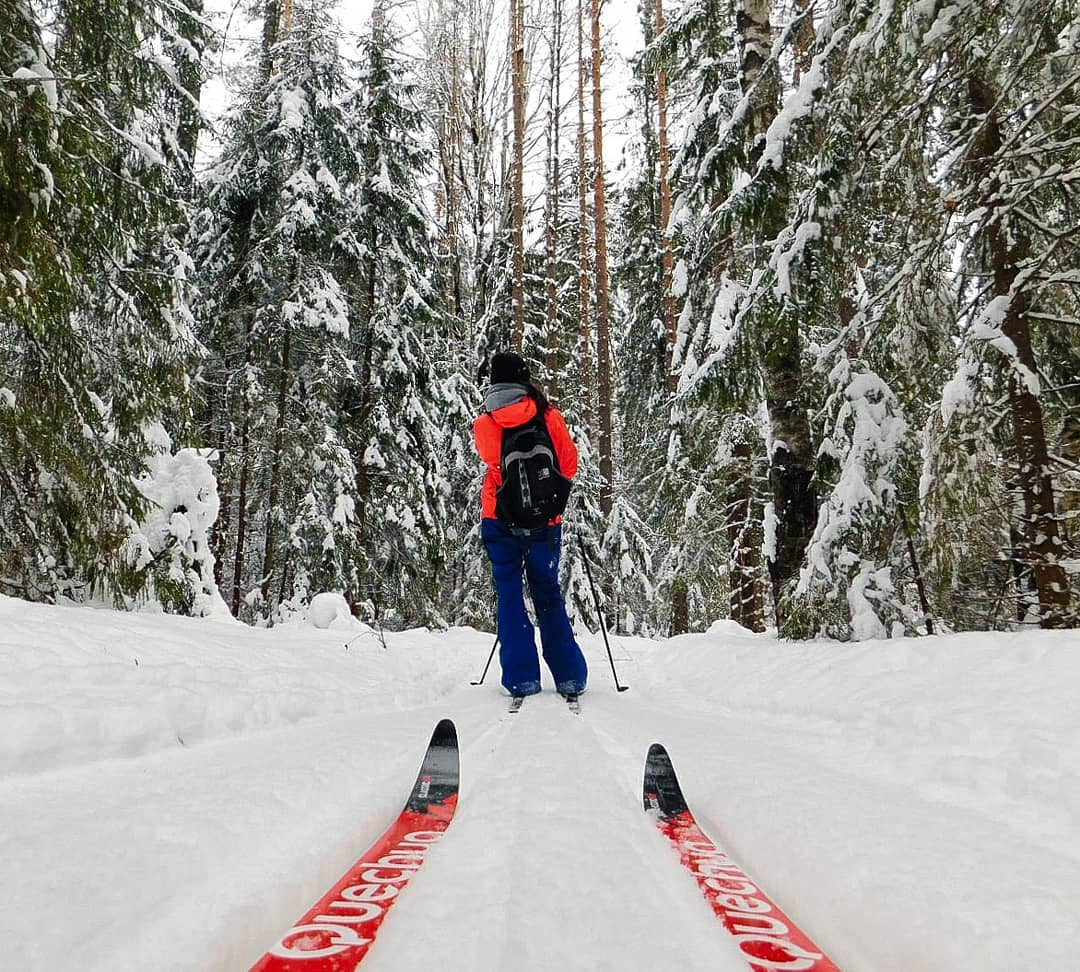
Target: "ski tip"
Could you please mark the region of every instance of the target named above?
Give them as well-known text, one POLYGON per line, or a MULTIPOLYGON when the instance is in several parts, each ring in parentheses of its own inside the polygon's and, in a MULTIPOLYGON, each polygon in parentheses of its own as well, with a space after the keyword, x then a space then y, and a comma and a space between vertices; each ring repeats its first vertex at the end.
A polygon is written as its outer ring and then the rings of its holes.
POLYGON ((437 723, 432 735, 430 745, 439 748, 457 748, 458 744, 458 739, 455 725, 452 720, 444 718, 437 723))
POLYGON ((661 758, 666 759, 670 762, 670 759, 664 746, 659 743, 653 743, 650 747, 647 755, 647 759, 661 758))

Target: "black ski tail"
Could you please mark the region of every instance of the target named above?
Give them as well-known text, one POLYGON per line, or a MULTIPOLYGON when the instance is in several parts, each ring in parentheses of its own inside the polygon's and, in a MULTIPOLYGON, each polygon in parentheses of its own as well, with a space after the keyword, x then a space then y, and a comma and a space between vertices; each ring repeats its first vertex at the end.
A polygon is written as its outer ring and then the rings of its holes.
POLYGON ((645 766, 643 786, 643 805, 646 810, 656 810, 665 819, 672 819, 689 810, 670 758, 664 746, 655 742, 648 751, 645 766))
POLYGON ((431 805, 445 803, 459 791, 459 751, 456 727, 450 719, 443 719, 436 725, 406 806, 407 811, 427 813, 431 805))

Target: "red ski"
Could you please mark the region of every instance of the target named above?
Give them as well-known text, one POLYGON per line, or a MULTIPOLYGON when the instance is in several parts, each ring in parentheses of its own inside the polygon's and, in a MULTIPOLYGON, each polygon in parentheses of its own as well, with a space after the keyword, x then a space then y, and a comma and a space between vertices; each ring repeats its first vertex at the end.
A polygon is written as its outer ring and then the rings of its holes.
POLYGON ((450 720, 443 720, 436 726, 408 802, 393 825, 293 927, 251 968, 250 972, 352 972, 366 955, 380 925, 401 890, 422 863, 426 852, 446 831, 456 807, 459 782, 458 742, 455 726, 450 720))
POLYGON ((839 972, 838 968, 700 828, 685 801, 668 753, 661 744, 652 744, 647 757, 644 776, 644 808, 654 816, 657 827, 675 847, 683 864, 695 877, 710 905, 735 939, 751 968, 758 972, 789 970, 793 972, 839 972))

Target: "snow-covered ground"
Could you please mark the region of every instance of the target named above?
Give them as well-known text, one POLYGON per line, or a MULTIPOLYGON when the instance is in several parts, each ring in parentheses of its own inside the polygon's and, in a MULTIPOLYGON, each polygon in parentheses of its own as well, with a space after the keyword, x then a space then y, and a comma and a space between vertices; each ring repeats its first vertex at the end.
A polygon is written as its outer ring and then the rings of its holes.
POLYGON ((491 649, 491 635, 466 629, 378 636, 344 620, 325 630, 304 623, 259 631, 228 622, 38 606, 0 597, 0 967, 15 970, 242 972, 318 898, 391 821, 405 798, 435 721, 450 716, 461 739, 462 790, 456 819, 390 913, 363 967, 371 972, 545 970, 747 970, 725 931, 641 807, 641 773, 649 743, 664 742, 700 824, 846 972, 1080 969, 1080 634, 965 635, 861 644, 785 644, 720 623, 710 633, 657 642, 615 637, 612 647, 627 693, 615 694, 602 641, 582 635, 593 676, 579 719, 549 690, 510 717, 494 669, 483 687, 471 687, 491 649))

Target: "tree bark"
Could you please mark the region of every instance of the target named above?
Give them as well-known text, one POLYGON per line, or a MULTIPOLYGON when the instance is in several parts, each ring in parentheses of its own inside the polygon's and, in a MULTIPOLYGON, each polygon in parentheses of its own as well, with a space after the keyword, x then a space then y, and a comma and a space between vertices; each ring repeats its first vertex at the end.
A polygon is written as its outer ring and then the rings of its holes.
POLYGON ((560 209, 560 162, 562 27, 562 0, 554 0, 550 68, 549 106, 550 116, 548 130, 546 246, 546 284, 547 312, 546 316, 547 370, 549 391, 552 396, 557 396, 558 386, 559 358, 557 261, 558 257, 558 225, 560 209))
POLYGON ((793 82, 797 87, 802 76, 809 70, 815 35, 812 10, 814 0, 796 0, 796 16, 802 17, 795 32, 794 39, 794 55, 793 82))
POLYGON ((578 113, 577 146, 578 165, 577 180, 579 209, 578 228, 578 302, 581 350, 580 362, 581 388, 584 420, 587 428, 592 426, 591 347, 591 319, 589 272, 589 231, 587 177, 587 152, 584 114, 585 102, 584 17, 584 0, 578 0, 577 21, 577 95, 578 113))
POLYGON ((689 629, 689 610, 688 585, 683 577, 677 577, 674 581, 672 587, 672 610, 670 636, 675 636, 687 633, 689 629))
POLYGON ((753 487, 752 453, 749 444, 739 443, 732 449, 736 463, 736 477, 729 491, 729 499, 726 511, 727 531, 731 551, 730 584, 730 607, 732 619, 747 629, 760 632, 764 630, 763 606, 758 578, 760 571, 759 555, 760 549, 760 537, 754 520, 752 507, 753 487))
MULTIPOLYGON (((677 376, 673 371, 673 357, 676 339, 675 300, 672 292, 673 274, 673 249, 670 222, 672 204, 670 178, 670 153, 668 139, 667 110, 667 84, 666 73, 663 68, 658 68, 656 74, 658 123, 660 224, 662 253, 661 276, 661 294, 664 328, 666 339, 666 385, 669 393, 674 393, 677 387, 677 376)), ((660 38, 664 30, 663 0, 655 0, 656 37, 660 38)))
POLYGON ((291 330, 287 325, 283 340, 281 370, 279 384, 274 443, 268 491, 268 506, 266 515, 261 590, 264 605, 269 606, 271 576, 275 567, 274 528, 275 512, 280 502, 281 490, 281 468, 290 371, 291 343, 291 330))
MULTIPOLYGON (((794 309, 786 302, 764 298, 760 314, 764 327, 760 364, 772 437, 769 474, 775 520, 775 545, 769 566, 778 626, 783 633, 789 620, 784 598, 785 590, 798 571, 817 520, 817 497, 812 485, 815 462, 808 417, 802 401, 801 338, 794 309)), ((740 83, 743 94, 751 96, 747 135, 750 170, 756 178, 766 181, 770 197, 754 231, 758 250, 778 235, 786 220, 788 189, 782 172, 755 172, 764 148, 765 133, 778 108, 778 85, 775 77, 762 75, 772 44, 769 0, 743 0, 736 19, 740 48, 740 83)))
POLYGON ((601 57, 600 0, 592 0, 592 58, 593 154, 594 176, 593 186, 596 265, 597 319, 596 323, 599 426, 600 507, 606 518, 613 509, 612 390, 610 359, 610 320, 608 266, 606 234, 606 193, 603 154, 603 119, 601 99, 601 57))
POLYGON ((263 80, 269 79, 273 73, 273 50, 279 39, 281 16, 281 0, 265 0, 264 7, 263 27, 260 54, 260 75, 263 80))
POLYGON ((912 566, 914 579, 919 599, 924 615, 926 629, 928 635, 934 635, 934 630, 930 607, 926 593, 921 571, 906 515, 902 505, 898 505, 898 514, 905 536, 906 544, 912 566))
POLYGON ((524 0, 511 0, 510 49, 513 116, 512 229, 513 243, 512 298, 512 347, 518 352, 522 351, 524 336, 524 197, 523 188, 525 104, 524 51, 525 46, 524 25, 524 0))
POLYGON ((238 487, 236 544, 234 562, 231 610, 234 617, 238 617, 239 613, 245 561, 245 552, 247 517, 247 495, 249 471, 249 460, 250 420, 251 407, 247 391, 245 389, 243 403, 243 412, 240 448, 240 470, 238 487))

